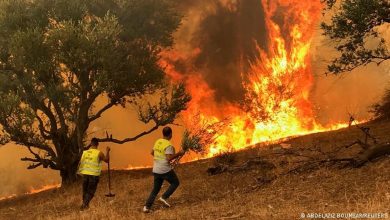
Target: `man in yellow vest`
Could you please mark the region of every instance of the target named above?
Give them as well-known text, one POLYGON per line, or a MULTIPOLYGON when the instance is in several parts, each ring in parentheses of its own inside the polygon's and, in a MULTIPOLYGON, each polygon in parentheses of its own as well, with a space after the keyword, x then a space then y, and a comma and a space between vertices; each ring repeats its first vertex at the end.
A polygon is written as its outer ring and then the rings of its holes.
POLYGON ((80 210, 83 210, 89 208, 89 204, 93 197, 96 191, 99 180, 99 177, 101 173, 101 161, 108 163, 109 159, 109 154, 111 148, 107 147, 105 156, 101 151, 97 149, 99 144, 97 138, 92 138, 90 146, 92 146, 87 150, 83 151, 83 153, 80 162, 78 173, 83 175, 83 203, 80 210))
POLYGON ((170 141, 172 137, 172 129, 169 127, 164 127, 162 132, 163 134, 163 138, 161 138, 156 141, 151 153, 154 157, 153 171, 154 181, 154 186, 152 191, 149 196, 143 209, 143 212, 147 213, 150 212, 151 207, 154 201, 162 186, 164 180, 169 181, 170 185, 166 192, 158 199, 164 206, 169 207, 171 205, 166 201, 172 195, 179 185, 179 181, 177 176, 174 171, 172 165, 170 164, 172 161, 180 156, 185 155, 183 150, 175 154, 175 149, 170 141))

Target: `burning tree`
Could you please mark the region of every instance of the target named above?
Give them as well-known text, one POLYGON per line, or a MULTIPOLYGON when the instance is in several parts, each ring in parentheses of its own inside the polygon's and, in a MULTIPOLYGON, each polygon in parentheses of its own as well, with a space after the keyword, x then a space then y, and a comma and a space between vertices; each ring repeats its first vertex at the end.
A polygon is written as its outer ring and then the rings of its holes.
MULTIPOLYGON (((182 138, 181 146, 182 150, 186 153, 191 151, 203 155, 209 152, 210 154, 210 146, 217 144, 219 135, 219 134, 225 125, 227 120, 219 121, 215 121, 213 122, 206 119, 201 116, 201 113, 196 113, 190 122, 185 125, 190 128, 185 129, 182 138)), ((175 164, 179 163, 181 159, 184 155, 175 160, 173 163, 175 164)))
POLYGON ((120 140, 109 137, 100 139, 106 142, 124 143, 135 140, 154 131, 160 126, 172 123, 178 113, 184 109, 190 98, 186 93, 183 86, 170 86, 165 83, 164 70, 157 63, 161 49, 172 44, 171 33, 179 26, 180 18, 168 1, 160 0, 118 1, 114 0, 101 1, 63 0, 50 1, 44 0, 0 0, 0 123, 2 130, 0 138, 2 144, 13 142, 27 147, 32 156, 21 159, 33 163, 27 168, 31 169, 41 166, 60 171, 63 184, 72 183, 76 178, 76 170, 85 143, 86 133, 91 123, 98 119, 108 110, 115 106, 142 105, 138 101, 145 95, 160 95, 161 99, 158 104, 139 109, 140 120, 145 123, 154 122, 154 127, 133 137, 120 140), (100 109, 94 109, 95 101, 102 98, 108 98, 106 105, 100 109))
MULTIPOLYGON (((320 1, 280 0, 267 1, 263 0, 254 5, 261 6, 262 18, 261 23, 266 30, 263 34, 266 39, 266 45, 258 44, 253 45, 253 51, 256 56, 247 60, 248 54, 243 50, 235 52, 236 59, 243 62, 236 65, 243 67, 240 76, 241 81, 235 84, 243 86, 243 96, 241 101, 232 101, 230 91, 228 95, 228 101, 221 101, 224 97, 217 97, 215 84, 222 85, 229 84, 230 74, 224 71, 219 73, 221 78, 215 83, 211 83, 204 67, 197 68, 197 57, 206 52, 188 54, 180 45, 172 51, 167 51, 163 60, 171 67, 168 75, 177 80, 186 82, 187 88, 193 98, 188 110, 183 115, 184 122, 190 121, 196 113, 200 112, 202 117, 211 122, 221 121, 223 117, 229 115, 229 122, 219 130, 218 144, 211 144, 208 149, 208 156, 215 156, 232 148, 238 150, 262 142, 268 142, 295 135, 309 133, 315 131, 324 130, 324 128, 316 122, 312 104, 309 98, 313 83, 313 77, 310 62, 310 47, 323 6, 320 1)), ((253 6, 249 1, 236 1, 231 3, 237 7, 228 6, 225 10, 238 15, 243 14, 242 8, 253 6)), ((219 54, 218 59, 209 61, 217 64, 221 57, 219 54)), ((202 48, 200 44, 195 44, 193 48, 202 48)), ((213 74, 217 75, 218 71, 212 70, 213 74)), ((215 39, 215 43, 224 36, 215 39)), ((186 127, 193 128, 190 124, 186 127)))
POLYGON ((197 113, 187 125, 191 129, 186 129, 183 134, 181 146, 185 152, 192 151, 196 153, 204 154, 208 151, 207 147, 211 145, 216 144, 218 140, 219 134, 223 128, 227 125, 227 119, 220 121, 209 121, 208 119, 201 117, 201 113, 197 113))

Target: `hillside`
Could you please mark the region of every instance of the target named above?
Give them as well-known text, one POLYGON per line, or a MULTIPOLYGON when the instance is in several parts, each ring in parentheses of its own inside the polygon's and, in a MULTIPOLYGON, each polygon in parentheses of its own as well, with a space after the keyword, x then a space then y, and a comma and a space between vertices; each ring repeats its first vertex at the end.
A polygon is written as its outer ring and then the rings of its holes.
MULTIPOLYGON (((217 175, 210 175, 205 171, 216 165, 216 159, 209 159, 180 165, 176 169, 182 184, 170 200, 174 207, 168 209, 156 204, 152 213, 146 214, 140 212, 152 186, 152 177, 149 169, 126 171, 114 171, 112 176, 115 198, 108 198, 104 196, 107 192, 107 174, 103 174, 98 189, 97 194, 91 203, 91 208, 83 212, 79 212, 81 186, 75 186, 68 189, 58 189, 27 196, 20 197, 0 202, 0 219, 299 219, 302 213, 359 212, 357 213, 390 212, 390 157, 386 156, 358 168, 346 167, 342 164, 334 165, 324 164, 295 172, 286 173, 285 170, 291 170, 295 163, 292 157, 283 154, 284 150, 278 145, 267 147, 259 147, 229 155, 217 161, 226 162, 224 167, 229 167, 226 161, 231 160, 230 168, 235 168, 217 175), (261 161, 261 163, 250 163, 250 161, 261 161)), ((305 148, 309 149, 318 148, 331 150, 337 146, 345 145, 363 137, 362 132, 355 127, 336 131, 309 135, 292 139, 286 142, 291 144, 291 148, 305 148)), ((378 122, 365 125, 371 128, 371 133, 382 142, 390 142, 390 122, 378 122)), ((345 150, 344 155, 355 155, 358 147, 354 146, 345 150)))

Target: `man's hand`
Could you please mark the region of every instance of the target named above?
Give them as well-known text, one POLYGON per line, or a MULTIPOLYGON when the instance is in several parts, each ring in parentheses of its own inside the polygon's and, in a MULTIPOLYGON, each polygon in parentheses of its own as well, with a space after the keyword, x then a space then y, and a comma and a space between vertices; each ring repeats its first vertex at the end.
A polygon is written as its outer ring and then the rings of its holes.
POLYGON ((181 150, 173 156, 171 160, 169 160, 169 162, 172 166, 176 166, 179 162, 180 158, 187 152, 183 150, 181 150))
POLYGON ((180 150, 177 154, 180 156, 182 156, 186 153, 185 152, 184 150, 180 150))

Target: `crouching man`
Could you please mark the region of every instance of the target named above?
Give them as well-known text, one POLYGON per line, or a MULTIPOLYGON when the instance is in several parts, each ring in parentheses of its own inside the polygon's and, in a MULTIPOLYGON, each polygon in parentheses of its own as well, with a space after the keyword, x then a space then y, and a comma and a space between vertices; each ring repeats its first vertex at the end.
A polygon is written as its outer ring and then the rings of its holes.
POLYGON ((167 200, 175 191, 179 185, 179 180, 170 163, 174 160, 180 156, 185 155, 183 150, 175 154, 175 149, 170 141, 172 137, 172 129, 169 127, 164 127, 163 132, 163 138, 161 138, 156 141, 151 153, 154 157, 153 171, 154 181, 154 185, 152 191, 143 208, 143 212, 148 213, 153 205, 154 201, 162 186, 164 180, 168 181, 170 185, 166 192, 157 200, 167 207, 171 207, 167 200))
POLYGON ((105 156, 101 151, 97 149, 99 144, 97 138, 92 138, 90 146, 90 149, 84 151, 81 158, 78 173, 83 175, 83 184, 82 188, 83 192, 83 198, 82 196, 83 202, 80 210, 84 210, 89 208, 89 204, 93 197, 96 191, 99 180, 99 175, 100 177, 102 167, 101 165, 101 161, 108 163, 109 159, 109 154, 111 148, 107 147, 105 156))

